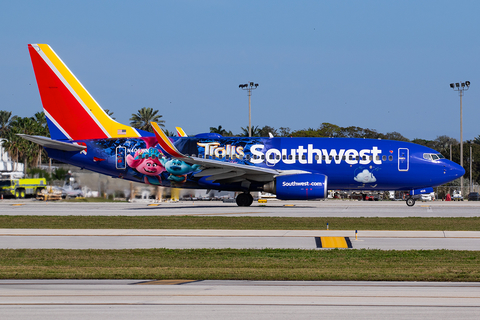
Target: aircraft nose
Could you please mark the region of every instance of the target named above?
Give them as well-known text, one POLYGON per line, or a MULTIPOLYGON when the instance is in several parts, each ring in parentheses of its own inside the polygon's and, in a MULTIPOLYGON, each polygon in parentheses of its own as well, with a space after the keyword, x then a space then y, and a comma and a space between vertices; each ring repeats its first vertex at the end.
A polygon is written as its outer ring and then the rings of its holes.
POLYGON ((452 178, 453 179, 451 180, 456 179, 464 175, 465 173, 465 169, 461 166, 460 165, 453 162, 450 162, 449 165, 445 166, 446 174, 452 178))

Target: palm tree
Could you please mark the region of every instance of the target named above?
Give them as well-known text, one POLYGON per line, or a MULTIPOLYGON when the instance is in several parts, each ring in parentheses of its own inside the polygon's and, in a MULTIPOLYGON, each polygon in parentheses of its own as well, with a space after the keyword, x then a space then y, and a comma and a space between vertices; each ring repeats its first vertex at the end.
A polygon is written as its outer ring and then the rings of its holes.
POLYGON ((217 133, 223 136, 233 136, 232 132, 230 131, 225 130, 220 124, 217 128, 215 127, 210 127, 210 133, 217 133))
POLYGON ((150 122, 157 122, 160 127, 164 127, 164 120, 159 120, 163 115, 157 115, 158 110, 153 110, 153 108, 147 108, 145 107, 139 110, 138 110, 137 114, 132 114, 130 125, 138 129, 153 132, 150 122))
MULTIPOLYGON (((254 137, 260 137, 260 135, 261 129, 258 127, 260 126, 252 126, 251 131, 251 136, 254 137)), ((242 131, 240 134, 241 137, 248 137, 249 135, 249 128, 247 125, 244 129, 244 127, 241 127, 242 131)))
POLYGON ((11 116, 12 112, 11 111, 7 111, 1 110, 0 113, 0 137, 3 137, 6 133, 7 129, 8 131, 10 127, 12 121, 15 120, 16 116, 12 117, 11 116))
POLYGON ((23 160, 25 167, 25 172, 28 166, 38 166, 41 161, 41 157, 44 152, 42 147, 30 141, 24 139, 16 134, 22 134, 46 136, 49 135, 45 116, 43 112, 37 112, 34 117, 15 117, 15 119, 10 122, 10 127, 8 131, 6 131, 5 138, 8 140, 4 142, 4 147, 9 153, 13 161, 16 163, 23 160))
POLYGON ((113 117, 113 113, 115 112, 108 110, 110 109, 104 109, 105 113, 111 118, 115 120, 115 117, 113 117))

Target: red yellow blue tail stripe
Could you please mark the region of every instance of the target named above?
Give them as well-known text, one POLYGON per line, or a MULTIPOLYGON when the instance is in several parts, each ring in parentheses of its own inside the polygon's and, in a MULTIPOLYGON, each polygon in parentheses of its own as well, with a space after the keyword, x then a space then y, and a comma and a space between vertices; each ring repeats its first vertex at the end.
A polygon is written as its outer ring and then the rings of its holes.
POLYGON ((135 129, 129 126, 121 124, 110 118, 53 50, 47 44, 29 44, 28 46, 44 109, 48 122, 50 131, 53 139, 64 140, 74 140, 129 137, 141 137, 140 133, 135 129))
POLYGON ((180 137, 187 137, 187 135, 181 127, 176 127, 177 135, 180 137))
POLYGON ((157 123, 153 122, 151 122, 155 135, 159 144, 165 152, 173 157, 178 158, 185 158, 185 156, 177 150, 177 149, 163 131, 158 125, 157 123))

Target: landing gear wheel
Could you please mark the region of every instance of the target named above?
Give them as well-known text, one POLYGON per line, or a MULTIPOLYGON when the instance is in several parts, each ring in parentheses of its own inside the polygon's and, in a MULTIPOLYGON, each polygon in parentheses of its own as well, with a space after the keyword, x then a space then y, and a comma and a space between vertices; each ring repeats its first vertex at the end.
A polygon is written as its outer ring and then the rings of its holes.
POLYGON ((236 198, 236 202, 238 206, 250 206, 253 202, 253 196, 249 193, 240 193, 236 198))
POLYGON ((407 206, 411 206, 410 207, 415 205, 415 199, 411 197, 409 198, 407 198, 406 202, 407 206))

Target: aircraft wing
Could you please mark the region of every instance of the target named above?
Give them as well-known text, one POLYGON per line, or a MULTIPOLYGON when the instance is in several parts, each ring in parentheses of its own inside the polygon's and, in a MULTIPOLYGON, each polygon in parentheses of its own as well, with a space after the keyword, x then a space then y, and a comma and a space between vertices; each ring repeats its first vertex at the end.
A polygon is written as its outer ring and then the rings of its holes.
POLYGON ((251 166, 240 164, 213 160, 195 157, 186 157, 181 160, 191 164, 197 164, 202 167, 202 171, 195 174, 195 177, 199 177, 210 176, 206 179, 217 182, 230 183, 246 180, 261 182, 268 182, 273 180, 273 178, 281 173, 277 170, 251 166))
POLYGON ((173 144, 160 127, 156 123, 152 122, 152 126, 158 142, 165 152, 172 156, 190 164, 196 164, 202 166, 202 171, 195 174, 195 177, 208 177, 207 180, 222 183, 230 183, 247 181, 264 182, 268 182, 273 181, 276 176, 297 173, 309 173, 309 172, 297 170, 278 170, 252 166, 229 162, 226 162, 183 155, 173 144))

